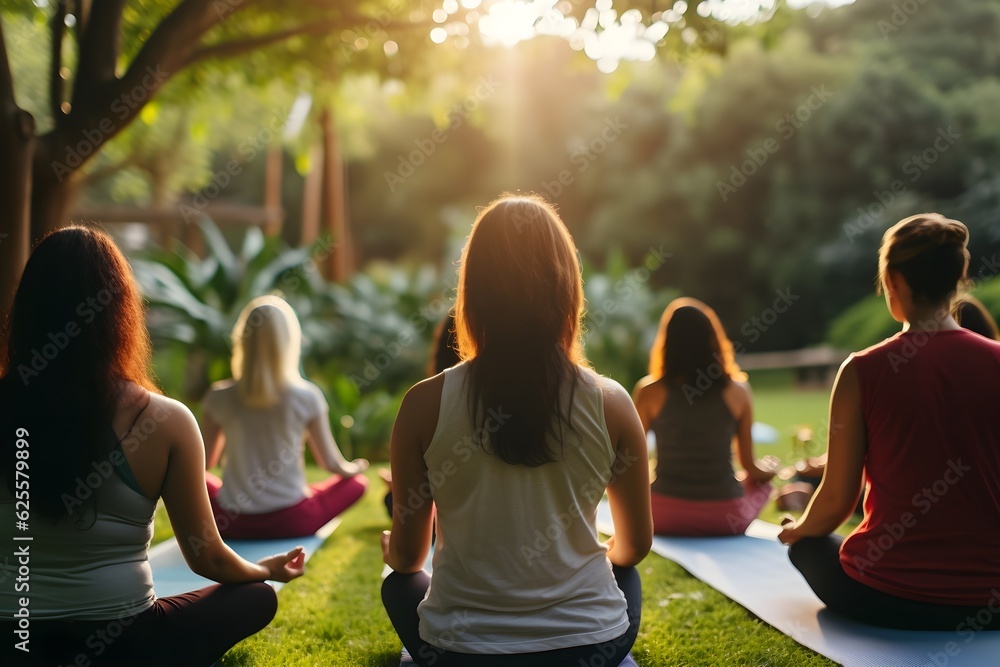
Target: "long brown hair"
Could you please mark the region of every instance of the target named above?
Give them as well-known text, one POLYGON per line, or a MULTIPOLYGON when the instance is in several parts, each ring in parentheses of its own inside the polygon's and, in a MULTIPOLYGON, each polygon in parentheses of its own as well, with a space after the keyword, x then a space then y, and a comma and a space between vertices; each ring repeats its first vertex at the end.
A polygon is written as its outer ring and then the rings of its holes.
POLYGON ((76 503, 64 503, 65 496, 72 497, 79 482, 96 471, 104 471, 113 441, 111 423, 120 398, 130 382, 156 392, 149 370, 151 351, 140 296, 128 263, 109 236, 99 231, 81 227, 69 227, 50 234, 38 245, 27 262, 15 296, 0 351, 0 402, 3 406, 0 469, 9 489, 14 490, 15 439, 9 435, 17 428, 27 429, 31 464, 31 510, 53 521, 76 506, 89 506, 84 497, 76 503))
POLYGON ((672 301, 663 312, 650 354, 648 374, 655 379, 663 380, 669 384, 694 384, 702 373, 712 381, 712 387, 722 389, 733 380, 741 381, 747 378, 736 363, 733 347, 717 315, 712 308, 697 299, 682 297, 672 301))
POLYGON ((583 306, 583 292, 579 261, 573 240, 554 208, 541 197, 504 195, 480 211, 462 255, 455 318, 459 356, 470 363, 470 407, 474 424, 491 432, 486 439, 492 452, 508 464, 537 466, 557 459, 545 438, 550 434, 559 439, 569 421, 578 368, 586 364, 580 340, 580 322, 583 306), (500 424, 485 419, 488 410, 510 416, 500 424), (569 403, 563 407, 563 390, 569 385, 569 403))

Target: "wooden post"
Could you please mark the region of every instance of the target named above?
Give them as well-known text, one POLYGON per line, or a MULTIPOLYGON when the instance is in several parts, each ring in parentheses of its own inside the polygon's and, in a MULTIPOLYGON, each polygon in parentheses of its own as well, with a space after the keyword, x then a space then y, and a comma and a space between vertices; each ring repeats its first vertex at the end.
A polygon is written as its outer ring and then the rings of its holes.
POLYGON ((321 212, 323 183, 323 175, 322 150, 318 147, 313 147, 310 151, 310 169, 305 179, 303 196, 300 245, 310 245, 318 238, 321 212))
POLYGON ((323 176, 322 217, 325 231, 330 233, 333 245, 327 258, 324 268, 324 275, 329 281, 344 282, 349 276, 350 239, 347 232, 345 192, 343 166, 332 116, 329 108, 325 108, 320 117, 322 135, 323 161, 323 176))
POLYGON ((265 235, 270 236, 280 233, 282 212, 281 199, 282 169, 283 149, 279 146, 268 148, 265 175, 264 202, 265 211, 272 217, 264 227, 265 235))

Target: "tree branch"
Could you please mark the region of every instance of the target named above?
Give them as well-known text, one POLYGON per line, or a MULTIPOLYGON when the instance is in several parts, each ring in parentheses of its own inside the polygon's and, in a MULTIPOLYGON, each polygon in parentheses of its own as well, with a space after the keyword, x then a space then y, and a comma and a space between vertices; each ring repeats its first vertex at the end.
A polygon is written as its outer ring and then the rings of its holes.
POLYGON ((50 25, 51 36, 49 74, 49 100, 50 110, 54 123, 58 125, 63 115, 62 105, 63 101, 64 87, 63 79, 61 75, 63 38, 65 33, 65 22, 67 11, 66 0, 57 0, 50 25))
POLYGON ((78 48, 78 60, 72 98, 71 102, 74 107, 96 88, 115 79, 117 59, 120 53, 122 15, 126 0, 101 0, 90 7, 85 26, 79 33, 78 48))
MULTIPOLYGON (((205 33, 249 4, 252 0, 232 1, 225 4, 225 11, 220 11, 218 0, 181 0, 174 10, 161 21, 120 79, 114 76, 108 48, 101 49, 103 56, 95 56, 94 70, 106 78, 111 71, 111 78, 88 85, 75 85, 74 90, 74 105, 63 124, 41 137, 44 143, 36 152, 35 168, 38 174, 51 172, 50 162, 69 146, 76 146, 82 137, 87 140, 87 153, 78 157, 74 170, 80 166, 105 143, 129 125, 142 108, 167 82, 184 67, 205 33), (83 137, 85 131, 91 134, 83 137)), ((123 0, 100 0, 91 10, 88 33, 108 35, 117 33, 120 20, 110 21, 109 17, 119 16, 123 0), (98 9, 106 1, 110 7, 98 9), (103 16, 103 21, 98 20, 99 10, 103 16)))
MULTIPOLYGON (((221 59, 233 57, 246 52, 272 45, 296 36, 311 34, 323 34, 336 29, 343 29, 372 22, 373 18, 357 15, 351 15, 332 20, 298 26, 264 35, 202 46, 193 52, 186 65, 193 65, 209 59, 221 59)), ((416 23, 409 22, 400 24, 386 23, 379 26, 386 31, 404 28, 410 29, 438 25, 430 23, 416 23)))
POLYGON ((73 0, 73 9, 72 13, 76 20, 75 26, 78 42, 82 41, 82 37, 88 26, 92 4, 92 0, 73 0))
POLYGON ((190 54, 185 66, 196 64, 205 60, 227 58, 284 41, 293 37, 306 34, 325 33, 343 25, 343 20, 331 20, 312 24, 304 25, 260 36, 208 45, 199 48, 190 54))

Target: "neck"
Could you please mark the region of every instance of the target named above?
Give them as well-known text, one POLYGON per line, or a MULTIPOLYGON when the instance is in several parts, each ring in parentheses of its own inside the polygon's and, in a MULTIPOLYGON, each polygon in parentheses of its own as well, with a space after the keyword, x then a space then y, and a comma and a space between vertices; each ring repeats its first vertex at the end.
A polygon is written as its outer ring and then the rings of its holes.
POLYGON ((957 330, 961 328, 951 314, 949 304, 941 304, 932 306, 916 306, 907 316, 902 331, 932 331, 957 330))

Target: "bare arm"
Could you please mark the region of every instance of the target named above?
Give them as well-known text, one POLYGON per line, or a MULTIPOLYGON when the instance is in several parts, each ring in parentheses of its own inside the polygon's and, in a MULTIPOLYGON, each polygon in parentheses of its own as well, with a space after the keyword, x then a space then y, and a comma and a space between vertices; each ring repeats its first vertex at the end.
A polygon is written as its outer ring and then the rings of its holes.
POLYGON ((617 456, 607 490, 616 535, 609 542, 608 559, 615 565, 626 567, 637 565, 648 554, 652 541, 652 522, 650 496, 649 468, 645 432, 637 410, 626 392, 616 385, 604 393, 604 412, 609 435, 617 456))
POLYGON ((792 544, 804 537, 823 536, 830 534, 850 516, 857 504, 863 485, 863 472, 867 441, 860 396, 860 388, 853 358, 849 358, 841 367, 834 385, 830 408, 828 458, 822 481, 802 517, 796 522, 786 525, 778 539, 787 544, 792 544))
POLYGON ((774 476, 776 472, 763 469, 758 464, 754 456, 752 434, 753 417, 752 400, 748 387, 734 382, 731 389, 738 398, 741 409, 738 420, 736 436, 738 457, 740 464, 747 473, 750 479, 759 483, 769 482, 774 476))
POLYGON ((263 559, 257 564, 245 560, 226 545, 219 534, 209 501, 204 475, 205 465, 205 451, 196 420, 188 409, 179 403, 157 396, 154 400, 166 401, 167 417, 156 433, 158 445, 166 448, 166 466, 161 492, 173 530, 185 560, 195 573, 221 583, 234 583, 266 580, 289 581, 303 573, 303 559, 301 547, 287 553, 263 559))
POLYGON ((348 462, 337 445, 330 426, 327 412, 323 411, 320 415, 308 424, 308 443, 315 460, 327 471, 346 477, 354 476, 363 472, 369 468, 369 462, 365 459, 361 458, 348 462))
POLYGON ((633 391, 633 401, 641 423, 644 434, 651 429, 652 422, 655 416, 652 406, 652 391, 649 386, 654 383, 655 379, 650 376, 646 376, 637 383, 633 391))
POLYGON ((209 470, 218 465, 225 447, 225 436, 221 426, 217 423, 208 415, 203 415, 201 422, 202 430, 202 435, 205 445, 206 470, 209 470))
POLYGON ((439 411, 444 375, 440 374, 413 386, 403 399, 392 431, 390 458, 392 477, 393 509, 393 521, 391 533, 383 533, 383 553, 385 562, 395 571, 403 573, 417 572, 423 567, 430 549, 433 511, 433 499, 421 494, 421 488, 427 489, 427 470, 423 452, 433 436, 439 411), (421 502, 411 502, 415 497, 421 502))

